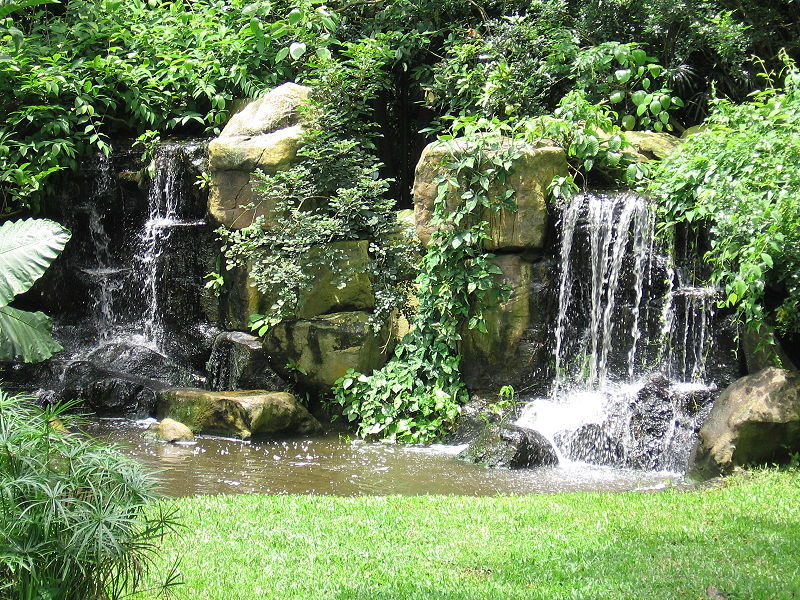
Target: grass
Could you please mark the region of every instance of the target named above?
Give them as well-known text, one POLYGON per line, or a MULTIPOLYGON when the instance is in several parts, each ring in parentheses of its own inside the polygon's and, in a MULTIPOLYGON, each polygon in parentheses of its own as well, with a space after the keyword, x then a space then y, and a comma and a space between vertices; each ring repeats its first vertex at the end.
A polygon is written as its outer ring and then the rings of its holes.
POLYGON ((592 493, 490 498, 425 496, 415 497, 219 496, 177 500, 187 530, 165 544, 165 565, 179 555, 185 584, 175 590, 177 598, 214 600, 263 599, 445 600, 534 599, 704 599, 706 586, 715 586, 731 600, 779 600, 800 598, 800 472, 763 471, 732 478, 724 487, 689 492, 673 490, 653 493, 592 493))

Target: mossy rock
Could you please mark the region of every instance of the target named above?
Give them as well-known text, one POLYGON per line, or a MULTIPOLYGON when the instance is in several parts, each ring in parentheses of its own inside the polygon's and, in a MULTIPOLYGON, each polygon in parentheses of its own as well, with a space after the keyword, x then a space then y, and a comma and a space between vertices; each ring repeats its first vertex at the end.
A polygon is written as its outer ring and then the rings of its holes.
POLYGON ((558 465, 558 458, 556 452, 551 443, 539 432, 513 425, 488 425, 482 433, 472 442, 468 448, 456 456, 459 460, 493 468, 505 468, 516 469, 558 465))

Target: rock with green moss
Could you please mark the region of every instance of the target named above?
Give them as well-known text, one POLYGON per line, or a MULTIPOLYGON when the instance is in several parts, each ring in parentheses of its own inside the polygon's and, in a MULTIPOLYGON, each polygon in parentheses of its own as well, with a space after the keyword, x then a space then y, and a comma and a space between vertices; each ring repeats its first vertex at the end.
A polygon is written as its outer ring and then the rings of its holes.
MULTIPOLYGON (((308 270, 313 276, 312 288, 304 293, 298 305, 288 319, 308 319, 335 312, 368 311, 374 308, 375 302, 371 279, 366 270, 369 263, 369 242, 364 240, 338 242, 312 249, 309 258, 312 263, 317 255, 326 255, 335 257, 336 272, 321 266, 310 266, 308 270)), ((225 303, 225 326, 230 329, 247 330, 250 315, 267 313, 275 300, 274 294, 263 294, 252 285, 248 273, 241 269, 230 273, 225 303)))
MULTIPOLYGON (((520 155, 513 163, 507 187, 515 191, 516 211, 503 210, 495 212, 487 208, 477 218, 490 222, 490 238, 485 245, 488 250, 501 250, 505 251, 544 248, 547 236, 548 216, 546 203, 547 189, 554 177, 568 175, 566 156, 561 148, 549 146, 520 145, 520 155)), ((417 233, 423 244, 428 245, 433 230, 431 220, 438 191, 437 178, 448 171, 443 165, 454 155, 458 156, 469 150, 464 142, 448 145, 442 142, 434 142, 425 148, 416 168, 413 192, 417 233)), ((448 206, 452 211, 462 202, 461 193, 454 191, 448 198, 448 206)), ((507 188, 498 186, 490 190, 490 200, 495 199, 507 188)), ((511 144, 512 140, 504 140, 504 144, 511 144)))
POLYGON ((303 386, 319 391, 328 391, 334 382, 345 374, 349 368, 364 373, 369 373, 383 365, 391 353, 390 328, 385 326, 379 334, 374 333, 368 325, 369 313, 360 311, 324 315, 309 319, 281 323, 270 330, 264 338, 264 345, 272 360, 273 367, 286 379, 293 379, 303 386))
POLYGON ((273 392, 258 390, 213 392, 196 388, 169 388, 158 393, 157 414, 162 419, 170 418, 185 424, 194 432, 247 439, 256 436, 318 433, 323 429, 321 425, 293 395, 285 392, 273 392))
POLYGON ((715 403, 701 430, 689 464, 689 475, 703 479, 732 473, 734 467, 756 464, 788 463, 792 453, 800 453, 800 372, 769 367, 759 372, 742 378, 724 390, 715 403))
POLYGON ((233 116, 220 135, 209 144, 209 173, 210 179, 208 209, 210 215, 220 224, 236 229, 250 225, 256 216, 266 214, 274 207, 267 201, 260 201, 252 210, 244 207, 252 202, 252 172, 259 169, 270 175, 288 168, 294 163, 301 144, 303 130, 299 107, 308 96, 310 88, 292 83, 286 83, 251 102, 241 111, 233 116))
POLYGON ((461 368, 463 379, 471 391, 483 394, 496 394, 503 385, 510 385, 518 389, 541 391, 536 387, 547 380, 546 374, 551 356, 549 347, 552 332, 557 284, 554 280, 552 263, 547 260, 527 261, 523 255, 499 255, 492 260, 501 268, 502 274, 497 277, 498 284, 508 286, 511 292, 508 300, 495 306, 484 307, 486 332, 463 327, 460 351, 462 355, 461 368))
POLYGON ((683 140, 673 135, 666 133, 643 131, 627 131, 624 135, 635 151, 643 160, 653 159, 662 160, 677 150, 681 145, 683 140))
POLYGON ((514 425, 505 424, 503 425, 488 425, 480 435, 464 450, 456 457, 460 460, 488 467, 516 469, 558 465, 558 457, 551 443, 539 432, 514 425))

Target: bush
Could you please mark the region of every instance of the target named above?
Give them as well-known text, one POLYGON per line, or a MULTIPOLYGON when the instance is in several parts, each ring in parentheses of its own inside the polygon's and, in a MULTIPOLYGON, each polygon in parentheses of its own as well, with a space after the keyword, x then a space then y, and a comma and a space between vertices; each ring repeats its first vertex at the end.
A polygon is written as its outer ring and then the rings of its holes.
POLYGON ((766 324, 775 323, 782 334, 800 333, 800 174, 797 167, 800 162, 800 72, 790 64, 783 88, 770 87, 752 97, 751 101, 739 105, 726 101, 717 101, 703 131, 689 139, 683 146, 660 165, 648 190, 659 201, 665 227, 701 225, 710 229, 710 248, 704 257, 713 269, 711 281, 724 289, 723 304, 737 309, 743 321, 756 331, 766 324))
MULTIPOLYGON (((164 534, 176 530, 175 514, 152 502, 158 499, 154 480, 134 461, 123 456, 114 448, 66 431, 63 424, 69 424, 65 404, 41 411, 23 397, 7 395, 0 390, 0 600, 22 599, 73 600, 116 599, 139 588, 153 564, 159 542, 164 534)), ((164 586, 175 582, 172 574, 164 586)))

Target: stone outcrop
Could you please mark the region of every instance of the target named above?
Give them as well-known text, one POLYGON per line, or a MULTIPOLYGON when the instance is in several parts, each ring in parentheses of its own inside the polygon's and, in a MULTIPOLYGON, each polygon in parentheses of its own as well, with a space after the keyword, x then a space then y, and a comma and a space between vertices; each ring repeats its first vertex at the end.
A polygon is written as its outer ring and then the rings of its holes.
POLYGON ((267 353, 263 348, 260 338, 240 331, 222 332, 214 340, 206 368, 210 388, 215 391, 253 389, 284 389, 287 383, 272 370, 267 353))
MULTIPOLYGON (((308 268, 314 279, 311 289, 307 291, 289 319, 307 319, 334 312, 369 311, 376 306, 370 276, 365 272, 369 261, 368 249, 369 242, 364 240, 338 242, 312 249, 310 258, 313 262, 315 254, 327 254, 329 259, 333 254, 339 274, 319 266, 308 268)), ((231 283, 227 300, 226 319, 226 326, 232 329, 248 330, 247 323, 250 315, 256 313, 262 314, 269 310, 276 298, 268 294, 263 294, 250 284, 248 273, 243 271, 236 274, 231 283)))
POLYGON ((735 466, 754 464, 786 463, 791 452, 800 452, 800 372, 769 367, 755 374, 744 377, 725 389, 715 403, 701 430, 689 464, 689 475, 702 478, 729 474, 735 466))
MULTIPOLYGON (((515 191, 516 211, 503 210, 495 212, 487 208, 475 218, 490 222, 490 240, 485 241, 487 250, 513 250, 540 249, 545 245, 548 221, 546 202, 547 187, 555 176, 568 174, 565 152, 558 147, 525 145, 520 147, 521 155, 514 161, 508 187, 515 191)), ((425 246, 429 243, 433 229, 431 225, 435 201, 438 193, 436 179, 445 172, 444 162, 454 154, 464 153, 467 149, 466 142, 451 143, 435 142, 425 147, 416 169, 413 190, 416 222, 418 237, 425 246)), ((448 196, 448 207, 452 210, 462 202, 461 194, 455 191, 448 196)), ((496 198, 501 191, 499 187, 490 191, 490 198, 496 198)))
POLYGON ((287 82, 248 104, 243 110, 232 117, 219 136, 209 144, 209 168, 210 182, 208 207, 209 213, 219 224, 238 229, 250 225, 255 217, 266 213, 273 207, 261 201, 254 209, 244 210, 242 206, 252 202, 253 171, 259 169, 268 175, 290 167, 295 160, 303 132, 299 107, 308 96, 310 88, 287 82))
POLYGON ((489 425, 469 447, 458 455, 458 459, 488 467, 507 468, 516 469, 558 465, 558 458, 556 452, 548 440, 538 432, 513 425, 489 425))
POLYGON ((172 443, 177 442, 186 442, 194 440, 194 435, 189 427, 179 422, 169 418, 165 418, 155 426, 155 435, 160 440, 172 443))
POLYGON ((626 139, 633 147, 634 152, 639 156, 640 160, 648 160, 652 159, 663 160, 679 148, 683 140, 671 134, 647 131, 626 131, 624 134, 626 139))
POLYGON ((552 325, 556 301, 557 287, 551 262, 547 260, 530 262, 521 254, 498 255, 493 261, 503 270, 498 283, 510 286, 511 294, 507 301, 493 307, 485 308, 486 333, 463 328, 461 347, 462 358, 461 369, 463 377, 471 391, 486 394, 495 394, 504 385, 510 385, 518 389, 527 389, 536 393, 543 392, 551 353, 552 325))
POLYGON ((350 368, 368 373, 384 364, 392 349, 389 340, 390 329, 386 327, 378 336, 366 325, 370 314, 360 311, 323 315, 310 319, 281 323, 270 330, 265 336, 264 345, 272 359, 272 364, 285 379, 293 379, 303 386, 318 391, 327 391, 336 380, 344 375, 350 368))
POLYGON ((289 393, 258 390, 219 392, 213 392, 196 388, 169 388, 158 393, 157 413, 159 418, 170 418, 184 423, 194 432, 236 437, 246 439, 255 436, 282 434, 312 434, 322 431, 322 425, 289 393))

